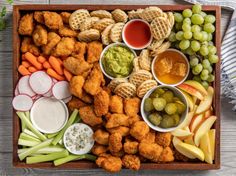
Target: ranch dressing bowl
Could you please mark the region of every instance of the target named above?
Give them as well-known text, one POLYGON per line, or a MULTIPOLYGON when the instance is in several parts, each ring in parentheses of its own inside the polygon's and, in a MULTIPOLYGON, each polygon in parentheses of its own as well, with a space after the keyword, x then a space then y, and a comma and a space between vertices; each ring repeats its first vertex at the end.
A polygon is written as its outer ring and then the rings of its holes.
POLYGON ((63 101, 52 98, 42 97, 35 102, 30 112, 30 115, 31 121, 34 127, 40 131, 44 133, 50 134, 51 133, 55 133, 59 131, 64 127, 67 122, 69 114, 68 111, 67 107, 63 101))

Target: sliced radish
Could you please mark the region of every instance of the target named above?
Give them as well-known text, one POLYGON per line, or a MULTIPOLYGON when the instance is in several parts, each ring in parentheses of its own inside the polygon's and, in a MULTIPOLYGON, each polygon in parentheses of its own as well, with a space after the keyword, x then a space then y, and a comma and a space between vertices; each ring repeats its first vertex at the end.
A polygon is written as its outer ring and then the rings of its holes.
POLYGON ((52 90, 53 96, 57 99, 63 99, 67 98, 71 96, 71 94, 69 90, 69 83, 66 81, 61 81, 57 82, 53 87, 52 90))
POLYGON ((20 94, 17 96, 15 96, 12 102, 12 104, 15 110, 22 111, 29 111, 31 108, 33 104, 33 101, 31 97, 25 94, 20 94))
POLYGON ((38 95, 36 95, 33 97, 31 98, 35 101, 42 97, 43 96, 36 94, 38 95))
POLYGON ((15 88, 14 94, 15 96, 19 95, 18 84, 15 88))
POLYGON ((18 90, 20 94, 26 94, 30 96, 31 97, 35 96, 36 94, 32 89, 30 85, 29 84, 29 80, 30 76, 29 75, 25 75, 27 76, 24 76, 19 80, 18 85, 18 90))
POLYGON ((53 96, 52 89, 51 89, 46 93, 42 95, 45 97, 52 97, 53 96))
POLYGON ((36 72, 35 72, 31 75, 29 79, 29 83, 34 92, 36 92, 38 94, 42 95, 48 92, 51 88, 53 84, 52 79, 48 74, 43 71, 38 71, 36 72))
POLYGON ((53 84, 57 83, 58 81, 54 78, 52 78, 53 84))
POLYGON ((62 100, 64 103, 68 103, 72 98, 72 96, 70 96, 70 97, 62 99, 62 100))

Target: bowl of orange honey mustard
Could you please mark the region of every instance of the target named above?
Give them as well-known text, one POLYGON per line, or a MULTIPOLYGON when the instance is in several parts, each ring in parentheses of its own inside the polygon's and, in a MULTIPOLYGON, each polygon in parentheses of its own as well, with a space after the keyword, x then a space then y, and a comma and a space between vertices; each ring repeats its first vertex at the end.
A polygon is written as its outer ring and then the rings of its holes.
POLYGON ((175 49, 167 49, 167 50, 163 52, 156 56, 152 62, 152 73, 154 77, 160 84, 165 85, 176 86, 184 82, 187 78, 189 74, 190 67, 189 62, 187 58, 182 52, 175 49))

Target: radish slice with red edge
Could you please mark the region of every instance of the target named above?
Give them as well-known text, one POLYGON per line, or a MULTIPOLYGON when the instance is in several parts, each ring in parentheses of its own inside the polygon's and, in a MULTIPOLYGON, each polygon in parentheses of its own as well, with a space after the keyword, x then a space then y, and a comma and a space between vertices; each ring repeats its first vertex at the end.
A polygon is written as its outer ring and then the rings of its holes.
POLYGON ((30 76, 28 75, 21 77, 18 83, 18 88, 19 94, 26 94, 30 96, 31 97, 35 96, 36 94, 32 89, 30 85, 29 84, 29 80, 30 76))
POLYGON ((19 95, 18 84, 15 88, 14 94, 15 96, 19 95))
POLYGON ((72 96, 70 96, 70 97, 62 99, 62 100, 64 103, 68 103, 72 98, 72 96))
POLYGON ((69 90, 69 83, 66 81, 61 81, 57 82, 53 87, 52 90, 53 96, 57 99, 63 99, 67 98, 71 96, 71 94, 69 90))
POLYGON ((44 97, 52 97, 53 95, 51 88, 47 93, 43 94, 44 97))
POLYGON ((33 101, 31 97, 25 94, 20 94, 16 96, 15 96, 12 102, 12 104, 15 110, 22 111, 29 111, 31 108, 33 104, 33 101))
POLYGON ((58 81, 54 78, 52 78, 53 84, 57 83, 58 81))
POLYGON ((52 79, 48 74, 43 71, 39 71, 32 73, 29 79, 29 83, 34 92, 36 92, 38 94, 42 95, 46 93, 50 90, 53 85, 52 79))
POLYGON ((35 95, 35 96, 31 98, 35 101, 42 97, 41 95, 35 95))

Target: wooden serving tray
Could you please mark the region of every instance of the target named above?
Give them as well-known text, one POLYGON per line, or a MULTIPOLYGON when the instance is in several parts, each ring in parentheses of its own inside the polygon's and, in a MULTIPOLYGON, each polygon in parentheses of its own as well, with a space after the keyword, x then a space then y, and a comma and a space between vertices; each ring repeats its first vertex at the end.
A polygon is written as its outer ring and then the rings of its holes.
MULTIPOLYGON (((117 8, 125 10, 131 10, 141 8, 145 8, 151 5, 14 5, 13 10, 13 76, 13 83, 14 87, 15 87, 20 76, 17 70, 20 62, 20 37, 17 31, 20 17, 25 13, 34 11, 38 10, 61 11, 73 11, 78 9, 99 10, 97 9, 113 10, 117 8)), ((174 170, 205 170, 220 169, 220 103, 220 61, 215 65, 215 81, 213 85, 215 92, 213 103, 214 112, 217 117, 214 127, 216 130, 215 155, 214 164, 209 164, 202 162, 174 162, 161 164, 155 163, 141 163, 141 169, 151 169, 174 170)), ((43 163, 35 164, 27 164, 23 161, 20 161, 17 154, 18 144, 18 139, 20 132, 20 121, 16 114, 14 110, 13 111, 13 166, 20 168, 39 168, 70 169, 74 168, 79 169, 88 169, 97 168, 96 164, 92 162, 88 161, 80 161, 70 162, 57 167, 53 166, 52 162, 43 163)), ((221 15, 221 8, 218 6, 203 6, 203 10, 211 13, 216 16, 216 29, 214 38, 217 49, 217 53, 220 59, 221 41, 220 25, 221 15)), ((187 8, 191 8, 191 5, 156 5, 164 11, 181 11, 187 8)))

